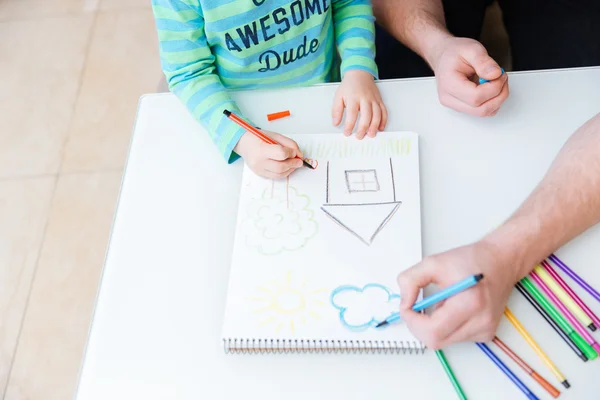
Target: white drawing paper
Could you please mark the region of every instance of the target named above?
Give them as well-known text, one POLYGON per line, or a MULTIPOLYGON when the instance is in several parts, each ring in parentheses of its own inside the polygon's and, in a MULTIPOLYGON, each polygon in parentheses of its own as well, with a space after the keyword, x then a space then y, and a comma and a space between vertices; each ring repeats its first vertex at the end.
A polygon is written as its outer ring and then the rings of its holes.
POLYGON ((395 278, 402 271, 421 260, 418 135, 408 132, 379 133, 378 138, 361 141, 338 134, 300 135, 294 137, 306 157, 316 160, 317 169, 301 168, 287 179, 276 181, 260 178, 245 166, 243 176, 223 331, 224 339, 342 340, 409 342, 415 340, 403 324, 396 324, 384 329, 374 329, 376 324, 398 310, 400 298, 395 278))

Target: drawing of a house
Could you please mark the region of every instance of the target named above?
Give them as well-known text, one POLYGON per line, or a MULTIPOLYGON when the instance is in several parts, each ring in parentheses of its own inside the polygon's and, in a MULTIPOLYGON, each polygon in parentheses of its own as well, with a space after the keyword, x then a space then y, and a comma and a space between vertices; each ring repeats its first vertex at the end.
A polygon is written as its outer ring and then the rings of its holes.
POLYGON ((367 245, 371 245, 375 238, 392 218, 402 203, 397 198, 393 162, 391 158, 380 159, 352 160, 350 168, 348 160, 332 160, 327 163, 326 186, 325 202, 321 208, 324 213, 336 223, 367 245))

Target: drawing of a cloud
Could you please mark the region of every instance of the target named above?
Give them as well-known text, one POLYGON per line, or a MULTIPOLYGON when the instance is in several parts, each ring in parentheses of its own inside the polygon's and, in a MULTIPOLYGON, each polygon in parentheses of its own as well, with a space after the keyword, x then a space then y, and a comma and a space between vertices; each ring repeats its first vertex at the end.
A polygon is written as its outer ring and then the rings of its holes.
POLYGON ((309 208, 310 202, 309 198, 305 195, 298 193, 294 187, 289 186, 284 190, 274 190, 266 189, 260 199, 256 199, 251 202, 248 209, 248 218, 245 222, 244 228, 246 236, 246 242, 248 246, 255 247, 263 254, 270 255, 278 254, 285 250, 290 251, 302 248, 307 242, 312 237, 317 233, 318 226, 314 218, 314 212, 309 208))
POLYGON ((331 295, 331 304, 338 310, 341 323, 348 328, 354 330, 362 330, 374 326, 383 321, 393 313, 399 311, 400 296, 391 292, 388 288, 380 284, 370 283, 361 288, 349 285, 341 286, 335 289, 331 295))

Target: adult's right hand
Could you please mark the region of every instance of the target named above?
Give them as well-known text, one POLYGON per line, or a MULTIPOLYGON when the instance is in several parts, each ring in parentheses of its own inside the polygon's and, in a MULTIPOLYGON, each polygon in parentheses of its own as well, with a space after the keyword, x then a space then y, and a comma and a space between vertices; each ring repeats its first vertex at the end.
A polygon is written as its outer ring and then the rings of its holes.
POLYGON ((445 106, 461 112, 482 117, 495 115, 509 94, 508 79, 507 74, 503 74, 499 65, 490 57, 482 44, 472 39, 447 36, 433 47, 431 53, 427 58, 435 73, 440 102, 445 106), (490 81, 484 84, 478 84, 477 76, 490 81))

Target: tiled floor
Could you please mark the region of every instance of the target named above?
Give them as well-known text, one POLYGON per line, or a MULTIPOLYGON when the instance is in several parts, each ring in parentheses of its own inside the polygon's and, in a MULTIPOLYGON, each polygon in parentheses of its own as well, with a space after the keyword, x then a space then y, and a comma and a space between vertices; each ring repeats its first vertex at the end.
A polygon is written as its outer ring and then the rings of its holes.
POLYGON ((73 397, 102 265, 138 99, 141 94, 155 92, 162 79, 149 0, 0 0, 0 132, 0 400, 65 400, 73 397))
POLYGON ((0 400, 65 400, 73 397, 119 187, 138 97, 142 94, 156 91, 162 79, 149 0, 0 0, 0 157, 0 400))

